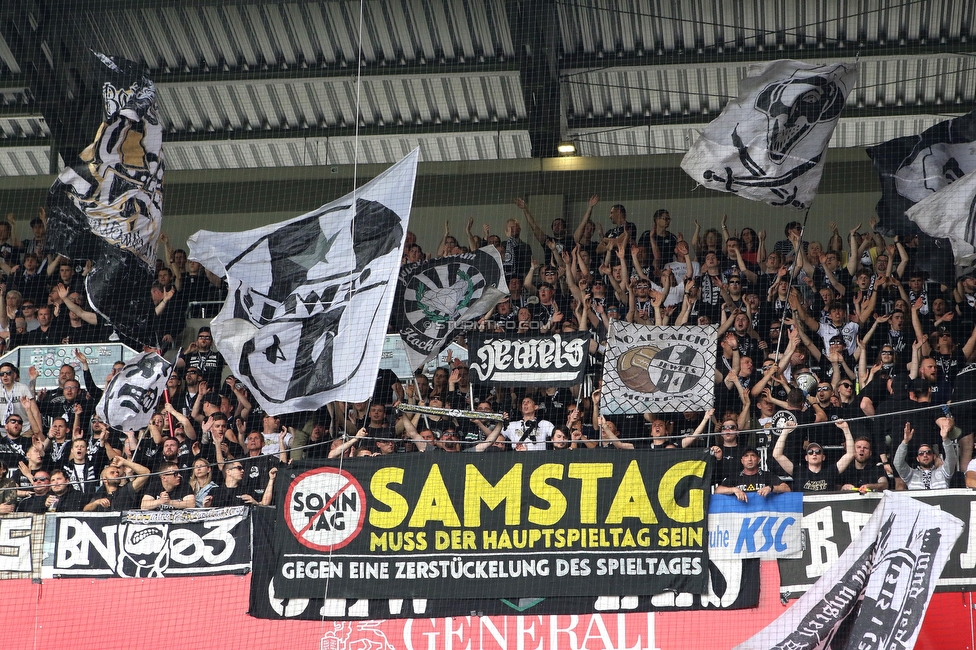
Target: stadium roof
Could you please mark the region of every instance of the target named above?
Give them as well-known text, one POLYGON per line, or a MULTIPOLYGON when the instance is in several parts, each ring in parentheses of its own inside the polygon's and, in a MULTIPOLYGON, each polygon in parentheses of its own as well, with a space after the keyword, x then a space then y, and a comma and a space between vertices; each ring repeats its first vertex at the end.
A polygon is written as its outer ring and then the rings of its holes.
POLYGON ((768 2, 757 0, 390 0, 293 2, 233 0, 71 1, 7 0, 0 9, 0 176, 45 175, 60 169, 59 155, 73 155, 88 142, 99 105, 89 48, 145 63, 159 88, 170 171, 310 166, 393 162, 419 144, 423 162, 502 160, 553 157, 560 142, 573 141, 580 155, 606 157, 684 152, 702 127, 719 113, 751 63, 786 58, 823 62, 860 58, 860 79, 832 141, 833 147, 857 147, 912 133, 972 108, 976 86, 976 5, 970 0, 866 0, 851 4, 827 0, 768 2))

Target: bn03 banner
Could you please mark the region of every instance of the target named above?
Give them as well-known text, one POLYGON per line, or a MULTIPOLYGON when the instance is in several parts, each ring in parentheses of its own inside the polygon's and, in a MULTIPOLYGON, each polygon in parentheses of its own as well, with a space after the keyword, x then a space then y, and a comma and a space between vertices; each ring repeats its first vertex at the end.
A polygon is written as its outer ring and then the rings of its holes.
POLYGON ((672 591, 702 594, 707 591, 706 518, 711 466, 695 451, 593 451, 568 454, 541 452, 513 454, 434 454, 396 456, 388 460, 348 459, 340 467, 295 464, 278 475, 276 493, 286 496, 279 504, 275 590, 280 598, 321 598, 327 586, 329 598, 464 598, 545 597, 571 593, 584 597, 611 594, 645 595, 672 591))
MULTIPOLYGON (((881 501, 882 493, 862 495, 856 493, 852 495, 829 494, 821 495, 804 494, 802 532, 804 539, 802 559, 781 559, 778 564, 781 578, 781 595, 786 598, 798 598, 823 575, 859 534, 881 501)), ((970 532, 976 520, 972 490, 950 489, 929 491, 911 491, 906 494, 926 504, 938 506, 941 510, 954 516, 964 522, 964 530, 951 550, 948 561, 936 583, 936 591, 970 591, 976 588, 976 538, 970 532)))
POLYGON ((588 355, 589 333, 580 333, 515 339, 502 336, 485 337, 475 336, 469 337, 469 365, 472 380, 478 383, 496 386, 548 386, 567 387, 581 382, 586 369, 588 355))
POLYGON ((603 376, 603 397, 601 403, 601 412, 612 414, 702 411, 711 407, 714 400, 714 374, 717 331, 716 326, 650 326, 613 321, 608 336, 603 376))
POLYGON ((56 516, 53 577, 134 577, 138 578, 247 573, 250 568, 251 553, 249 528, 250 520, 246 506, 210 510, 160 511, 126 511, 122 513, 81 513, 56 516))

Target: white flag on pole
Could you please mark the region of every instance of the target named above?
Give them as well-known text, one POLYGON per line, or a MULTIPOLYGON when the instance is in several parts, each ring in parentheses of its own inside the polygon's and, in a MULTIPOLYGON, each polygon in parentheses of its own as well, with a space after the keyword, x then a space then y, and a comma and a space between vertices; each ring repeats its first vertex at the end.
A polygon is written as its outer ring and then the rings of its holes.
POLYGON ((721 115, 709 124, 682 160, 681 167, 697 182, 711 189, 737 194, 747 199, 800 209, 808 208, 814 197, 822 174, 826 147, 857 77, 856 65, 845 63, 818 65, 789 60, 780 60, 749 67, 748 76, 739 83, 739 96, 727 104, 721 115))
POLYGON ((906 215, 913 221, 927 234, 933 237, 948 239, 951 243, 955 264, 960 267, 971 269, 976 263, 976 173, 969 173, 925 198, 907 210, 906 215))
POLYGON ((96 414, 111 426, 123 430, 136 430, 148 426, 172 370, 172 364, 155 352, 146 352, 131 358, 107 385, 101 399, 96 407, 96 414))
POLYGON ((373 393, 392 304, 411 207, 419 150, 415 151, 356 191, 313 211, 285 222, 243 232, 222 233, 199 231, 189 239, 190 256, 215 274, 228 278, 228 299, 211 325, 215 343, 236 377, 246 385, 268 414, 317 409, 330 401, 365 401, 373 393))

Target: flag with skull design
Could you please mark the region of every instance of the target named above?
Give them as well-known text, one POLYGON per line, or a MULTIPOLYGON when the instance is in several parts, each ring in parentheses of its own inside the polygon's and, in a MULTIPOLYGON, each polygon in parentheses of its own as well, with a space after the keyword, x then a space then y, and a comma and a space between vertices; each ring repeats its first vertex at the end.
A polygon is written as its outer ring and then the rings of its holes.
POLYGON ((780 60, 750 67, 745 78, 739 82, 739 96, 728 103, 720 115, 707 126, 682 160, 681 168, 700 184, 711 189, 737 194, 747 199, 800 209, 808 208, 816 194, 823 169, 826 147, 857 78, 856 64, 842 63, 818 65, 789 60, 780 60))
POLYGON ((131 358, 121 370, 113 376, 106 387, 101 399, 96 407, 96 415, 114 428, 126 430, 137 430, 148 426, 174 365, 155 352, 146 352, 131 358))
POLYGON ((302 410, 314 410, 334 400, 363 401, 373 393, 394 295, 413 194, 419 150, 415 151, 356 191, 308 213, 285 222, 238 233, 198 232, 189 238, 190 257, 218 276, 228 278, 228 299, 211 324, 216 347, 267 413, 275 415, 302 410))

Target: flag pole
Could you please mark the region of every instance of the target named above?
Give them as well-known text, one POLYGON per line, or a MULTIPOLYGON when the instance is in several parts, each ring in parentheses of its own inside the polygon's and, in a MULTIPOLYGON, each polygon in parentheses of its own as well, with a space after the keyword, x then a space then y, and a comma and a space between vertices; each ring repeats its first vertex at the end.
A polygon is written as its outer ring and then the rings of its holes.
POLYGON ((798 274, 798 258, 801 254, 805 231, 812 203, 807 208, 804 217, 797 245, 797 253, 794 259, 790 273, 790 279, 788 285, 787 297, 780 320, 780 331, 778 337, 775 355, 774 362, 778 364, 781 351, 781 344, 787 312, 790 310, 789 301, 795 279, 798 274))
MULTIPOLYGON (((182 356, 183 349, 180 348, 171 367, 169 377, 168 375, 166 384, 176 371, 177 362, 182 356)), ((170 436, 174 437, 173 419, 171 413, 167 412, 167 420, 170 436)), ((168 387, 164 385, 164 397, 166 404, 171 404, 168 392, 168 387)))

